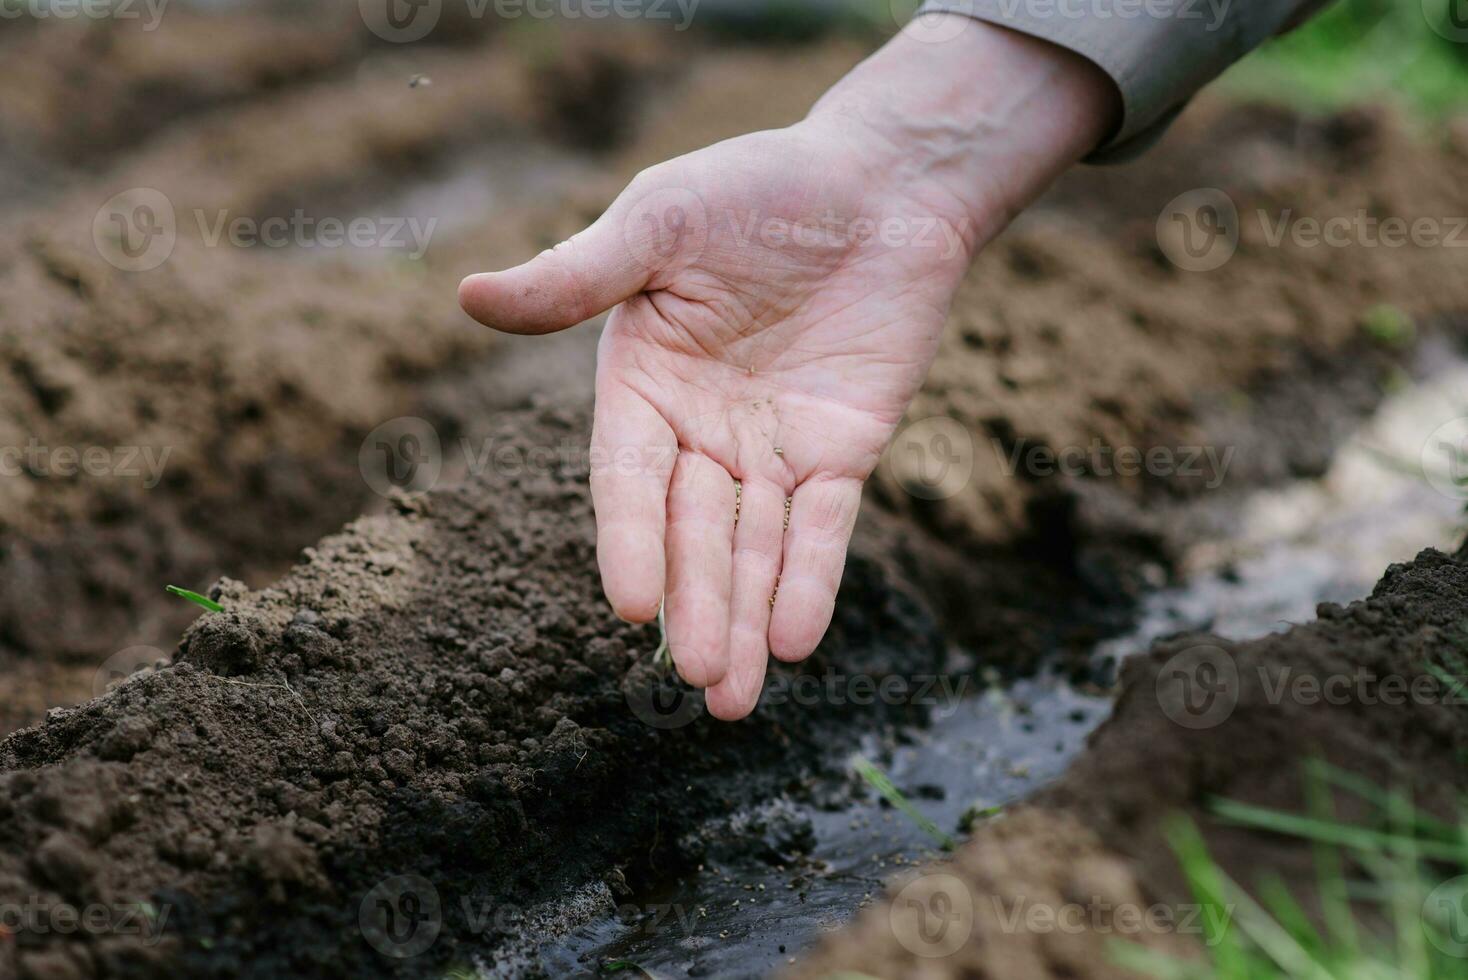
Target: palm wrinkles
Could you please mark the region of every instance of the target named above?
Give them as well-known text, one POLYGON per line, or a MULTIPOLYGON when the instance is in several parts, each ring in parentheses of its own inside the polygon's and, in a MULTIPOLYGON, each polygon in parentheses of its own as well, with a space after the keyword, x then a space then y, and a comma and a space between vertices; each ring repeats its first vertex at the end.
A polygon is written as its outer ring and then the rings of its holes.
MULTIPOLYGON (((827 626, 862 482, 870 475, 934 355, 955 270, 943 270, 911 246, 843 241, 838 231, 860 213, 837 220, 835 245, 774 248, 737 237, 740 209, 713 205, 708 242, 695 259, 614 311, 601 344, 599 396, 615 386, 652 407, 676 440, 680 461, 668 494, 667 627, 674 657, 687 678, 710 684, 709 706, 724 718, 746 714, 757 698, 770 648, 783 660, 806 657, 827 626), (743 522, 758 519, 766 526, 742 543, 739 527, 722 525, 712 508, 729 506, 733 497, 743 522), (677 522, 691 522, 698 540, 686 547, 676 540, 677 522), (681 504, 678 498, 685 483, 711 499, 681 504), (808 508, 790 500, 807 484, 814 488, 808 508), (690 461, 715 463, 724 479, 690 461), (809 548, 790 547, 804 532, 809 548), (733 566, 728 576, 715 568, 722 563, 733 566)), ((772 215, 787 222, 830 222, 830 210, 772 215)))

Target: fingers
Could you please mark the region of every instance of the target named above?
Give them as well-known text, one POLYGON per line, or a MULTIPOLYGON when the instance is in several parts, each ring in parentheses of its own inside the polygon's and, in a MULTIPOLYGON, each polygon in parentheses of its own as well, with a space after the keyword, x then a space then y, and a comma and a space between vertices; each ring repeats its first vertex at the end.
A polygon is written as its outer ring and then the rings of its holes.
POLYGON ((574 326, 643 291, 652 274, 646 264, 639 261, 624 240, 619 209, 615 206, 583 232, 517 267, 505 271, 472 275, 461 282, 458 295, 463 310, 481 323, 506 332, 522 334, 544 334, 574 326))
POLYGON ((781 487, 763 480, 745 480, 741 487, 738 522, 734 528, 729 641, 729 667, 726 677, 707 691, 706 704, 713 717, 730 721, 745 717, 753 710, 759 698, 767 665, 771 602, 781 564, 786 495, 781 487))
POLYGON ((731 591, 731 552, 733 539, 735 495, 733 479, 722 466, 695 451, 680 452, 668 496, 667 555, 667 591, 664 608, 670 652, 681 677, 698 688, 718 684, 727 674, 731 591))
POLYGON ((812 653, 829 626, 844 566, 848 543, 854 527, 861 496, 861 481, 853 478, 813 479, 797 487, 792 498, 789 526, 785 533, 783 561, 769 631, 770 650, 777 659, 788 662, 800 661, 812 653))
POLYGON ((644 623, 655 618, 663 598, 665 567, 664 537, 669 482, 678 453, 674 433, 656 409, 623 385, 599 383, 592 439, 591 488, 597 523, 597 556, 605 593, 616 614, 627 622, 644 623))

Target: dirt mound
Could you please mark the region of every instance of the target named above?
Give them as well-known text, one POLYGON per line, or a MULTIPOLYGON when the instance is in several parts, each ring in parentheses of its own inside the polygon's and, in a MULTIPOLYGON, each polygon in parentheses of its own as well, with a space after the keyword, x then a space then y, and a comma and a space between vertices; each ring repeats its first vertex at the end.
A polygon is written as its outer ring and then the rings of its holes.
MULTIPOLYGON (((1204 634, 1174 636, 1126 663, 1117 706, 1065 777, 1013 812, 982 828, 951 863, 933 867, 899 896, 925 903, 939 894, 971 911, 972 935, 940 957, 922 918, 910 905, 881 905, 790 974, 818 978, 849 968, 884 977, 927 976, 1127 976, 1108 964, 1106 944, 1119 937, 1186 954, 1201 930, 1180 928, 1178 911, 1160 927, 1124 926, 1116 914, 1193 901, 1163 831, 1179 812, 1195 820, 1220 866, 1245 887, 1256 887, 1265 871, 1281 876, 1309 907, 1317 857, 1309 843, 1228 824, 1213 817, 1210 803, 1221 798, 1289 811, 1304 810, 1304 763, 1318 759, 1382 786, 1409 787, 1424 810, 1451 821, 1465 780, 1459 760, 1468 744, 1468 721, 1450 683, 1439 678, 1468 644, 1468 548, 1451 557, 1431 550, 1388 570, 1369 598, 1346 607, 1323 603, 1316 622, 1251 642, 1237 643, 1204 634), (1068 909, 1084 910, 1069 929, 1054 925, 1068 909)), ((1343 796, 1336 812, 1346 822, 1366 819, 1362 801, 1343 796)))
MULTIPOLYGON (((111 154, 142 141, 165 125, 208 108, 247 100, 264 91, 311 81, 362 57, 365 33, 354 11, 325 4, 299 4, 272 16, 256 6, 224 14, 187 7, 137 3, 114 18, 48 17, 37 20, 8 18, 0 57, 14 72, 12 83, 0 91, 0 127, 7 164, 20 156, 80 171, 94 168, 111 154)), ((31 173, 36 184, 57 174, 31 173)))
MULTIPOLYGON (((723 726, 685 704, 655 702, 659 675, 648 666, 656 630, 620 624, 603 606, 596 584, 593 524, 585 476, 573 462, 400 501, 396 513, 364 520, 314 549, 290 576, 259 594, 227 582, 214 592, 227 611, 203 616, 182 641, 175 666, 128 681, 106 696, 11 737, 0 750, 0 838, 10 842, 0 863, 0 903, 6 907, 152 909, 157 932, 64 935, 23 928, 0 951, 27 978, 64 959, 78 975, 146 973, 187 965, 191 975, 361 975, 384 964, 356 928, 364 897, 385 876, 415 874, 432 881, 444 900, 444 934, 420 970, 492 945, 513 929, 518 912, 600 878, 627 880, 699 855, 679 853, 674 842, 699 820, 770 792, 823 762, 842 713, 861 712, 866 725, 919 720, 922 708, 891 706, 828 712, 766 707, 751 723, 723 726), (459 897, 496 912, 494 929, 464 918, 459 897)), ((842 650, 842 670, 883 677, 937 670, 945 651, 934 626, 909 588, 860 549, 847 577, 831 648, 842 650)), ((585 442, 584 414, 547 410, 502 416, 491 430, 500 445, 533 460, 540 449, 585 442)))
POLYGON ((159 591, 170 580, 199 587, 225 573, 259 585, 282 573, 301 548, 361 513, 373 498, 357 467, 357 451, 368 430, 421 404, 426 380, 488 354, 496 339, 458 313, 453 292, 460 276, 493 264, 509 264, 571 232, 596 206, 575 210, 585 194, 606 196, 569 164, 533 184, 511 174, 504 185, 519 195, 498 207, 494 227, 458 244, 425 237, 423 255, 320 256, 301 249, 213 247, 203 235, 217 214, 258 223, 308 207, 310 215, 382 214, 413 219, 397 206, 373 210, 372 197, 401 180, 407 162, 420 169, 478 142, 523 145, 530 156, 545 119, 528 109, 527 85, 559 62, 529 63, 476 50, 427 54, 414 62, 439 74, 431 90, 409 90, 400 63, 372 63, 351 79, 257 95, 256 103, 196 115, 116 161, 106 175, 55 187, 43 205, 20 209, 0 242, 0 296, 8 313, 0 338, 0 435, 6 477, 0 480, 0 571, 11 585, 0 598, 0 662, 17 687, 0 712, 0 731, 34 721, 47 706, 93 695, 93 677, 107 656, 136 644, 169 647, 191 614, 159 591), (166 262, 145 272, 116 267, 92 240, 99 206, 120 189, 163 187, 178 224, 166 262))

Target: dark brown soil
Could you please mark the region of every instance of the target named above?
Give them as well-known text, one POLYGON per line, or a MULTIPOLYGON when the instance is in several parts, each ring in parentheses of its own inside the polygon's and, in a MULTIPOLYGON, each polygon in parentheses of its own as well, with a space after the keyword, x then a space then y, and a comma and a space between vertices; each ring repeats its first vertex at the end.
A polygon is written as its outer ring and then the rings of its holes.
MULTIPOLYGON (((593 526, 584 473, 572 466, 525 478, 495 478, 401 502, 395 513, 361 521, 315 548, 291 575, 259 594, 227 582, 214 591, 227 612, 206 615, 186 634, 173 667, 128 681, 108 695, 9 738, 0 757, 0 903, 151 904, 170 917, 165 941, 153 949, 138 938, 20 934, 0 952, 24 976, 41 976, 60 954, 84 975, 145 973, 179 963, 198 976, 364 975, 384 965, 357 932, 358 909, 374 883, 391 875, 415 873, 433 881, 446 903, 445 935, 413 969, 427 973, 505 935, 481 931, 448 907, 462 898, 513 916, 598 878, 635 879, 699 855, 679 853, 676 842, 698 821, 769 793, 826 760, 844 712, 765 708, 755 720, 732 726, 670 714, 665 728, 645 723, 658 675, 649 665, 656 630, 622 625, 605 609, 596 589, 593 526)), ((842 669, 881 678, 935 672, 945 649, 919 599, 864 549, 851 564, 829 649, 842 650, 842 669)), ((502 415, 487 434, 518 451, 585 440, 583 413, 546 410, 502 415)), ((864 725, 919 721, 922 708, 865 709, 864 725)))

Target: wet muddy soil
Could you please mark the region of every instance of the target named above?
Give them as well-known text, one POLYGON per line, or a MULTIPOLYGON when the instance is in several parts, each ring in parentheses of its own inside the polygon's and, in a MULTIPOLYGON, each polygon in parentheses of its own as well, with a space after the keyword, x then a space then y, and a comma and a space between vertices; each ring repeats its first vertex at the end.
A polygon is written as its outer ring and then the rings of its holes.
MULTIPOLYGON (((1461 704, 1439 673, 1465 650, 1464 613, 1468 595, 1468 552, 1452 556, 1429 548, 1410 563, 1393 564, 1368 598, 1346 606, 1322 602, 1317 620, 1262 639, 1242 642, 1209 633, 1185 633, 1164 640, 1125 664, 1116 707, 1063 778, 982 828, 952 861, 897 885, 918 889, 902 895, 930 896, 934 888, 969 899, 971 938, 953 955, 926 961, 907 910, 883 903, 868 911, 852 930, 829 940, 791 975, 818 977, 849 968, 879 976, 913 976, 920 961, 929 975, 1127 976, 1107 947, 1123 932, 1107 917, 1085 920, 1078 930, 1017 927, 999 911, 1032 902, 1047 908, 1147 908, 1151 902, 1186 903, 1192 899, 1163 831, 1180 812, 1196 820, 1221 868, 1250 889, 1277 875, 1310 908, 1316 879, 1312 849, 1296 840, 1229 824, 1213 816, 1212 803, 1220 797, 1287 811, 1304 809, 1304 766, 1318 760, 1364 777, 1372 784, 1408 787, 1423 810, 1451 819, 1462 783, 1461 754, 1468 733, 1461 704), (1229 672, 1229 696, 1203 705, 1195 699, 1203 662, 1229 672), (1380 697, 1385 679, 1429 693, 1419 698, 1380 697), (1330 699, 1289 692, 1336 690, 1330 699)), ((1132 930, 1126 939, 1179 955, 1197 955, 1200 936, 1175 929, 1132 930)), ((1337 807, 1336 817, 1348 823, 1371 819, 1359 799, 1337 807)))
MULTIPOLYGON (((1092 654, 1095 678, 1111 678, 1121 662, 1168 635, 1205 630, 1239 642, 1310 621, 1321 602, 1344 604, 1370 593, 1379 569, 1412 556, 1424 540, 1450 548, 1463 540, 1463 502, 1438 491, 1401 461, 1415 451, 1418 434, 1461 412, 1468 387, 1468 363, 1439 349, 1421 381, 1391 395, 1337 450, 1325 474, 1253 493, 1235 510, 1228 538, 1196 540, 1181 557, 1184 581, 1143 597, 1134 628, 1097 646, 1092 654)), ((764 976, 792 962, 881 896, 888 880, 943 857, 934 837, 867 787, 849 767, 823 787, 717 824, 728 854, 691 875, 624 900, 541 955, 552 976, 595 971, 609 963, 632 963, 654 976, 764 976), (797 861, 781 848, 748 846, 772 831, 809 842, 797 861)), ((1080 690, 1055 674, 1005 681, 971 657, 954 659, 946 683, 933 691, 929 726, 899 733, 896 745, 869 738, 853 744, 853 752, 876 760, 924 817, 955 839, 1058 779, 1084 750, 1088 735, 1108 717, 1115 690, 1096 682, 1080 690)))

